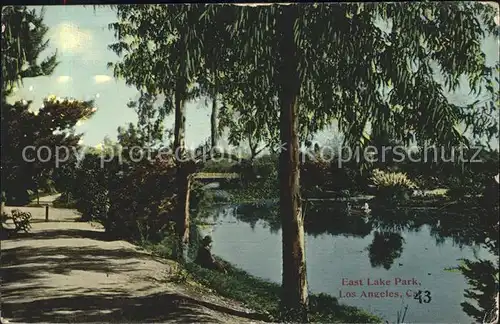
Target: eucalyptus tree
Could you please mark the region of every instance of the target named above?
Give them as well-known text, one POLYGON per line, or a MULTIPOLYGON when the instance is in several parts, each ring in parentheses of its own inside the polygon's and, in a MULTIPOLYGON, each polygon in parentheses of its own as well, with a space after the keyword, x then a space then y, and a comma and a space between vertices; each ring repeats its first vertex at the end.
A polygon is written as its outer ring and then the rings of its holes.
MULTIPOLYGON (((242 78, 233 72, 227 79, 235 85, 220 91, 226 93, 232 89, 251 88, 240 96, 244 102, 238 106, 238 113, 253 113, 259 130, 267 128, 270 134, 279 127, 280 138, 280 205, 283 233, 283 307, 298 310, 304 317, 308 299, 304 247, 303 213, 299 187, 299 142, 336 119, 348 142, 354 145, 367 143, 366 127, 369 122, 393 129, 392 137, 401 141, 416 133, 419 140, 452 145, 466 140, 456 127, 459 122, 475 125, 489 111, 449 104, 443 92, 445 86, 452 90, 457 88, 460 78, 465 75, 474 91, 483 82, 492 86, 492 69, 486 66, 480 43, 486 32, 496 34, 493 8, 479 3, 452 3, 440 4, 423 2, 412 4, 388 4, 276 5, 261 7, 217 6, 227 13, 234 55, 228 61, 239 61, 239 73, 249 73, 246 84, 238 83, 242 78), (438 69, 444 77, 444 86, 435 80, 435 73, 438 69)), ((115 71, 115 75, 124 77, 129 83, 153 93, 164 92, 167 98, 174 98, 176 115, 176 148, 181 146, 183 118, 182 102, 187 98, 187 84, 202 70, 204 45, 200 32, 199 22, 215 16, 213 7, 185 6, 165 7, 153 6, 143 7, 134 6, 118 8, 120 22, 113 25, 120 42, 111 46, 117 53, 128 52, 115 71), (198 10, 206 10, 201 16, 198 10)), ((236 95, 226 104, 234 106, 236 95)), ((172 100, 166 100, 165 107, 172 107, 172 100)))
POLYGON ((201 58, 204 67, 200 72, 196 79, 202 95, 210 97, 211 101, 211 118, 210 122, 211 126, 211 149, 217 146, 220 133, 218 125, 218 118, 220 99, 222 93, 222 87, 223 79, 227 79, 227 75, 228 63, 231 62, 229 58, 233 50, 231 48, 232 41, 229 32, 226 27, 230 22, 231 16, 226 14, 223 6, 213 6, 212 14, 208 15, 203 13, 197 26, 199 28, 198 32, 203 42, 201 58))
POLYGON ((117 42, 109 46, 113 51, 121 57, 121 62, 107 64, 114 69, 115 77, 124 78, 127 84, 135 86, 151 95, 163 94, 165 98, 164 104, 159 111, 158 118, 162 119, 173 110, 175 114, 174 137, 174 150, 177 157, 178 167, 178 178, 177 231, 179 238, 178 256, 182 260, 185 255, 185 246, 189 240, 189 223, 188 214, 185 210, 185 197, 187 186, 187 172, 180 161, 184 160, 186 154, 185 143, 186 101, 199 97, 199 88, 194 87, 195 77, 199 75, 202 70, 202 46, 199 30, 204 5, 175 6, 153 5, 117 6, 118 22, 110 24, 110 29, 114 29, 117 42))
POLYGON ((219 121, 219 132, 228 131, 228 141, 230 145, 238 146, 247 141, 251 155, 250 160, 252 160, 266 148, 270 146, 273 147, 277 145, 278 135, 279 130, 277 122, 278 118, 277 114, 278 110, 277 101, 270 93, 261 90, 267 90, 252 84, 253 76, 258 67, 251 65, 244 66, 238 63, 236 58, 232 58, 233 65, 226 72, 226 77, 222 81, 221 103, 219 121))
POLYGON ((141 91, 138 99, 127 102, 127 107, 133 109, 136 113, 138 117, 138 121, 136 125, 129 123, 127 130, 123 127, 118 127, 118 139, 120 143, 125 148, 139 147, 149 149, 158 149, 164 141, 166 132, 162 118, 158 118, 159 108, 155 106, 156 97, 148 93, 141 91))
POLYGON ((50 41, 45 38, 49 28, 43 23, 44 13, 43 9, 38 12, 34 9, 29 9, 25 6, 3 6, 1 19, 2 25, 2 39, 1 43, 2 53, 2 100, 7 96, 11 94, 14 87, 22 82, 24 78, 34 77, 53 74, 52 73, 58 64, 56 53, 51 54, 41 61, 38 61, 41 53, 47 49, 50 41))
POLYGON ((488 32, 496 35, 495 10, 480 3, 457 2, 445 3, 420 2, 411 4, 403 3, 364 4, 358 3, 341 4, 281 5, 234 8, 236 18, 233 25, 233 38, 237 40, 242 61, 260 65, 259 72, 252 78, 255 83, 279 98, 279 125, 282 148, 280 156, 280 207, 283 241, 283 292, 282 303, 285 308, 298 310, 301 317, 305 317, 308 301, 304 247, 303 213, 299 187, 299 134, 313 133, 334 119, 338 120, 348 142, 355 144, 363 143, 368 137, 365 131, 368 121, 393 128, 395 139, 406 139, 409 133, 415 133, 420 139, 442 144, 453 145, 464 141, 464 136, 455 128, 459 122, 475 123, 463 117, 466 112, 480 117, 483 111, 450 104, 442 92, 445 85, 451 90, 458 88, 460 77, 466 76, 472 89, 478 90, 480 83, 491 81, 492 69, 486 65, 480 42, 488 32), (444 76, 444 85, 435 80, 436 69, 444 76))

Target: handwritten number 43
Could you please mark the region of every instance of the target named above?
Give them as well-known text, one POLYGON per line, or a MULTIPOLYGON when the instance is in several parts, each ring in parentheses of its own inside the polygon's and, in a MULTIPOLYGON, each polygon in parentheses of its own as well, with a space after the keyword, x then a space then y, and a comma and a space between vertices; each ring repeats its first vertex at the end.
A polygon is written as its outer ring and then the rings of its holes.
POLYGON ((432 300, 430 291, 427 290, 423 291, 419 290, 415 293, 414 298, 414 299, 419 301, 419 303, 430 303, 431 301, 432 300))

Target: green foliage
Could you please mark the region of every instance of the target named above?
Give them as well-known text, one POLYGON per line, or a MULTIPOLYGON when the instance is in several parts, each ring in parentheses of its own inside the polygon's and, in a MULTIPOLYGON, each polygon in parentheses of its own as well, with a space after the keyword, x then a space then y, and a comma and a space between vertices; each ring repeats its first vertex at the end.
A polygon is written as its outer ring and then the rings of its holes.
POLYGON ((130 101, 127 106, 135 110, 139 119, 137 126, 129 122, 128 129, 120 127, 118 129, 118 140, 123 148, 142 147, 158 147, 164 139, 165 131, 163 124, 163 119, 157 117, 157 112, 154 105, 157 98, 150 94, 141 91, 139 99, 136 101, 130 101))
MULTIPOLYGON (((496 119, 490 112, 499 110, 494 98, 495 93, 490 86, 484 109, 477 109, 479 103, 461 107, 448 103, 443 93, 445 87, 452 91, 457 88, 459 78, 463 75, 467 76, 471 88, 478 93, 481 85, 492 83, 496 68, 486 66, 480 43, 485 36, 496 32, 494 20, 495 10, 486 4, 456 3, 445 6, 429 3, 395 4, 366 5, 353 3, 340 5, 319 5, 301 6, 294 27, 295 46, 301 80, 300 109, 301 135, 310 134, 330 121, 333 116, 338 117, 340 127, 349 143, 356 145, 368 137, 364 132, 366 125, 370 122, 378 128, 385 128, 394 139, 407 141, 411 134, 418 134, 418 141, 426 139, 441 143, 456 143, 465 140, 454 128, 462 120, 479 130, 478 123, 487 120, 488 127, 483 129, 489 136, 494 135, 488 129, 498 129, 496 119), (437 83, 434 72, 436 63, 444 80, 444 84, 437 83)), ((279 17, 287 11, 292 10, 291 6, 237 7, 233 35, 241 50, 241 58, 250 66, 258 57, 259 68, 253 67, 257 72, 250 81, 273 94, 277 89, 275 67, 280 66, 282 58, 278 56, 279 39, 274 32, 279 26, 279 17)))
POLYGON ((14 87, 20 83, 25 78, 51 75, 54 70, 58 65, 56 53, 50 55, 41 62, 38 62, 40 54, 48 48, 49 42, 45 37, 48 31, 48 27, 43 22, 44 11, 39 12, 35 9, 29 9, 25 6, 2 6, 2 25, 5 25, 5 30, 2 34, 2 104, 5 97, 11 94, 14 87))
MULTIPOLYGON (((55 168, 55 155, 56 147, 76 148, 81 136, 74 133, 74 127, 79 120, 89 118, 95 111, 91 102, 58 99, 54 96, 45 99, 42 108, 35 112, 30 110, 31 101, 22 100, 12 104, 7 102, 16 85, 22 84, 22 79, 48 75, 52 74, 58 63, 56 54, 50 55, 40 62, 39 57, 48 47, 49 42, 45 38, 48 28, 43 22, 44 13, 24 6, 3 6, 2 11, 2 23, 5 27, 5 31, 2 35, 2 108, 1 120, 2 144, 2 185, 8 204, 22 205, 29 202, 28 190, 38 192, 39 188, 50 187, 51 183, 50 179, 55 168), (35 158, 32 162, 26 161, 34 158, 34 151, 26 151, 26 160, 23 156, 23 149, 33 145, 34 150, 44 146, 50 147, 53 157, 44 163, 35 158)), ((68 152, 61 151, 59 158, 64 160, 68 152)))
POLYGON ((461 200, 465 200, 468 198, 472 197, 474 198, 483 193, 484 188, 484 184, 477 181, 471 178, 464 174, 463 177, 459 177, 451 179, 448 185, 449 191, 448 189, 447 195, 453 199, 461 200))
POLYGON ((372 175, 371 179, 376 186, 381 187, 400 187, 410 189, 416 189, 417 187, 415 183, 408 178, 406 174, 399 172, 385 172, 378 169, 372 170, 372 175))
POLYGON ((76 172, 77 157, 72 154, 68 160, 68 161, 64 163, 54 170, 51 177, 54 182, 54 186, 56 191, 61 193, 61 196, 53 202, 56 204, 59 202, 66 204, 68 201, 68 195, 71 196, 71 193, 76 191, 78 187, 76 180, 77 173, 76 172))
POLYGON ((52 206, 55 208, 74 209, 78 208, 77 207, 77 201, 72 198, 71 192, 67 192, 63 193, 56 199, 52 202, 52 206))
MULTIPOLYGON (((234 181, 226 183, 222 181, 222 189, 230 190, 234 197, 234 201, 246 202, 254 200, 260 200, 268 198, 277 198, 279 192, 277 188, 277 157, 274 155, 263 155, 251 161, 246 161, 240 164, 226 161, 216 162, 211 161, 203 166, 204 172, 237 172, 241 174, 241 181, 238 183, 234 181)), ((327 162, 318 158, 318 160, 308 160, 300 164, 301 176, 301 188, 306 195, 317 197, 325 195, 329 197, 333 195, 332 191, 338 194, 346 193, 353 194, 361 190, 360 175, 357 165, 343 165, 340 168, 336 162, 327 162)))
POLYGON ((238 172, 241 178, 241 182, 239 186, 229 186, 234 201, 243 202, 255 201, 279 197, 278 177, 277 162, 275 157, 269 156, 265 156, 252 161, 245 161, 232 170, 234 172, 238 172))
POLYGON ((22 205, 29 202, 27 190, 35 191, 52 181, 50 179, 56 168, 64 164, 63 160, 75 154, 72 150, 78 149, 81 134, 75 134, 75 125, 79 120, 91 117, 95 112, 92 102, 75 101, 66 99, 59 100, 51 97, 44 100, 44 106, 37 113, 30 111, 30 102, 24 103, 20 101, 13 104, 2 105, 1 123, 2 141, 2 182, 9 203, 22 205), (40 154, 43 163, 35 153, 43 146, 49 147, 51 154, 47 160, 48 152, 43 150, 40 154))
POLYGON ((372 172, 371 180, 376 187, 377 191, 376 197, 386 202, 396 202, 408 199, 413 189, 417 189, 417 185, 413 181, 409 179, 405 173, 397 172, 385 172, 375 168, 372 172))
POLYGON ((470 300, 461 303, 463 310, 470 316, 479 322, 483 322, 485 318, 490 319, 495 317, 491 314, 495 308, 495 297, 498 292, 496 288, 498 284, 498 263, 496 266, 493 262, 484 260, 473 261, 464 259, 461 264, 456 269, 464 275, 470 288, 465 290, 464 297, 470 300), (471 300, 475 301, 472 303, 469 301, 471 300))
MULTIPOLYGON (((475 222, 470 228, 475 228, 477 232, 481 232, 481 241, 491 254, 495 256, 495 261, 481 259, 476 256, 476 260, 465 259, 461 259, 461 265, 447 270, 462 272, 470 287, 465 290, 464 296, 467 300, 461 303, 462 310, 477 321, 489 323, 498 320, 498 286, 500 278, 499 243, 498 210, 491 212, 492 215, 479 214, 480 219, 475 222)), ((496 188, 494 196, 498 197, 498 184, 495 183, 496 188)))
POLYGON ((381 319, 376 316, 367 313, 355 307, 339 304, 336 298, 322 293, 316 295, 314 294, 309 297, 310 319, 315 322, 322 323, 346 322, 355 323, 363 322, 364 323, 380 323, 381 319))
POLYGON ((212 172, 216 173, 231 172, 232 168, 236 165, 236 162, 225 160, 215 162, 215 161, 211 160, 204 164, 201 172, 212 172))
POLYGON ((148 241, 143 236, 139 244, 144 248, 151 251, 153 255, 164 258, 172 259, 174 255, 174 247, 177 242, 175 238, 175 222, 168 222, 160 235, 160 239, 156 242, 148 241))
POLYGON ((68 182, 66 186, 73 195, 77 209, 81 212, 84 220, 96 220, 103 224, 110 234, 129 239, 137 240, 142 237, 147 240, 158 236, 162 228, 172 216, 170 214, 171 210, 165 206, 173 201, 172 195, 175 188, 167 177, 172 175, 171 170, 173 159, 166 154, 158 156, 158 150, 164 139, 164 129, 161 121, 155 120, 155 113, 150 109, 154 103, 154 97, 141 92, 141 96, 137 102, 129 102, 128 107, 140 111, 147 111, 140 118, 136 126, 130 123, 127 128, 118 127, 118 143, 105 137, 102 148, 98 149, 88 150, 83 160, 69 168, 61 177, 68 182), (140 154, 145 158, 135 163, 132 159, 140 154), (143 152, 138 152, 138 148, 143 152))
POLYGON ((119 6, 117 10, 118 22, 110 24, 109 28, 115 32, 117 42, 108 47, 123 59, 119 62, 107 64, 113 68, 115 77, 124 78, 127 84, 135 86, 151 95, 163 94, 165 98, 163 106, 158 108, 158 119, 162 119, 174 109, 174 94, 178 90, 179 99, 184 101, 196 95, 199 91, 187 89, 193 82, 193 78, 201 71, 200 60, 201 51, 200 40, 196 31, 196 27, 199 22, 203 7, 202 5, 179 6, 144 5, 136 5, 132 6, 119 6))
POLYGON ((170 272, 168 274, 168 280, 169 282, 178 283, 183 283, 183 284, 187 283, 190 276, 189 272, 183 268, 178 267, 180 268, 172 268, 170 272))
MULTIPOLYGON (((476 162, 464 163, 453 166, 449 166, 448 169, 444 169, 440 173, 446 176, 445 186, 449 188, 448 194, 451 198, 461 200, 465 199, 468 197, 476 197, 484 194, 486 185, 493 182, 493 178, 498 172, 498 152, 494 151, 488 151, 482 150, 478 156, 474 158, 476 162)), ((465 158, 470 160, 469 156, 474 153, 470 152, 465 158)))
POLYGON ((72 193, 76 200, 75 204, 78 211, 81 212, 83 221, 88 221, 92 220, 99 221, 106 219, 107 208, 109 208, 108 187, 109 176, 111 176, 109 168, 101 167, 101 156, 96 154, 86 154, 76 171, 74 189, 72 193))
MULTIPOLYGON (((354 3, 338 5, 315 4, 306 6, 282 5, 252 7, 230 6, 124 6, 118 8, 118 22, 111 25, 119 41, 109 47, 123 58, 114 67, 115 76, 124 78, 126 82, 152 95, 165 94, 164 107, 157 108, 159 120, 176 107, 176 122, 175 147, 181 147, 184 140, 184 101, 198 97, 203 92, 222 101, 220 127, 230 127, 230 141, 237 143, 244 139, 249 141, 250 149, 255 152, 257 143, 273 144, 279 140, 289 145, 297 144, 296 132, 303 141, 336 119, 350 146, 363 146, 372 142, 366 132, 367 125, 373 124, 374 136, 406 143, 415 135, 418 143, 428 142, 454 146, 468 141, 456 127, 462 122, 474 129, 473 137, 493 136, 499 128, 495 114, 498 110, 493 84, 495 70, 486 64, 480 41, 489 34, 498 35, 493 21, 495 13, 490 6, 479 3, 452 3, 444 5, 419 1, 411 4, 386 3, 373 5, 354 3), (444 90, 455 91, 464 76, 475 95, 484 94, 481 89, 486 83, 487 97, 483 108, 480 102, 462 106, 449 103, 444 90), (297 114, 290 113, 290 120, 285 119, 285 108, 293 105, 297 114), (443 82, 437 80, 435 71, 439 71, 443 82), (224 67, 214 65, 218 58, 224 67), (376 131, 386 129, 386 135, 376 131)), ((255 165, 243 165, 244 187, 261 196, 289 189, 267 179, 257 187, 255 165)), ((379 184, 379 196, 389 200, 402 198, 414 184, 403 177, 390 177, 379 184)), ((267 175, 277 178, 276 168, 267 175)), ((137 216, 138 210, 128 210, 129 214, 137 216)), ((291 242, 297 238, 283 237, 285 241, 291 242)))
MULTIPOLYGON (((101 152, 102 156, 95 154, 88 154, 77 169, 77 181, 80 185, 74 194, 78 208, 86 219, 92 219, 101 222, 110 235, 126 239, 137 240, 148 240, 157 241, 170 221, 174 220, 174 210, 179 201, 176 184, 177 175, 173 157, 165 154, 160 155, 152 154, 152 159, 144 159, 140 162, 122 161, 116 156, 111 159, 105 152, 101 152)), ((196 167, 187 162, 186 166, 192 172, 196 172, 196 167)))
POLYGON ((305 195, 312 197, 319 198, 323 196, 333 198, 331 197, 340 195, 347 196, 353 195, 359 190, 360 182, 360 174, 359 169, 356 165, 352 166, 347 164, 339 167, 338 163, 336 161, 328 162, 318 157, 314 160, 307 160, 300 165, 301 175, 301 187, 305 195))
POLYGON ((455 162, 440 161, 440 153, 431 148, 426 153, 421 150, 412 157, 421 159, 416 162, 408 160, 403 161, 395 165, 394 169, 405 173, 418 184, 420 188, 430 189, 445 188, 453 189, 450 193, 453 199, 471 195, 476 195, 481 194, 485 184, 495 176, 498 172, 499 157, 498 150, 491 150, 485 147, 477 146, 473 149, 459 148, 453 148, 454 152, 446 152, 445 156, 447 159, 454 157, 455 162))
POLYGON ((173 164, 159 160, 134 164, 134 168, 121 177, 112 179, 109 189, 110 209, 104 224, 108 231, 124 238, 137 239, 141 236, 147 240, 157 240, 159 235, 172 219, 174 208, 177 203, 175 181, 176 170, 173 164))

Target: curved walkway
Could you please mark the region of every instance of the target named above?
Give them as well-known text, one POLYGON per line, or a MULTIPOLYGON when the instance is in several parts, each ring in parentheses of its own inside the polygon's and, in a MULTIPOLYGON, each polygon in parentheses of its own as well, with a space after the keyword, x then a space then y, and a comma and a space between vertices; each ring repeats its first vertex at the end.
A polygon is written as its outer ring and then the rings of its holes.
MULTIPOLYGON (((50 222, 45 222, 45 208, 35 207, 20 207, 34 216, 31 233, 23 233, 2 242, 1 251, 1 272, 2 322, 18 323, 37 322, 87 322, 141 322, 168 323, 172 322, 193 323, 207 322, 228 323, 250 322, 248 311, 237 303, 214 295, 204 288, 191 285, 175 283, 171 280, 177 263, 169 260, 158 260, 125 241, 105 241, 103 230, 89 223, 75 222, 78 214, 72 209, 50 209, 50 222)), ((14 208, 6 207, 6 212, 14 208)))

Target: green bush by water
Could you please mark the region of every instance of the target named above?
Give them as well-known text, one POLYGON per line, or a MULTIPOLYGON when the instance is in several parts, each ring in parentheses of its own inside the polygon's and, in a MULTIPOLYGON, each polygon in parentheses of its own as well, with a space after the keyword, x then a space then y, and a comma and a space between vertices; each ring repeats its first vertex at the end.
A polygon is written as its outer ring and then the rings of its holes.
POLYGON ((399 203, 397 202, 408 200, 412 190, 417 189, 417 185, 411 180, 408 177, 405 173, 399 172, 386 172, 376 169, 372 171, 371 180, 376 187, 376 198, 384 202, 393 203, 399 203))

